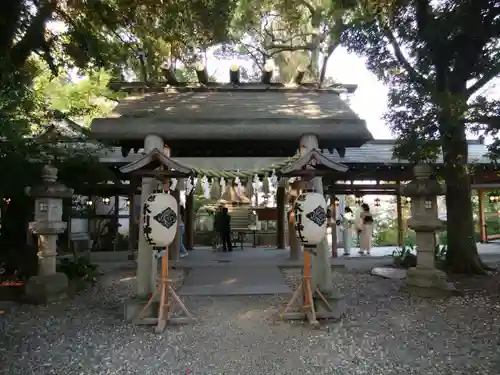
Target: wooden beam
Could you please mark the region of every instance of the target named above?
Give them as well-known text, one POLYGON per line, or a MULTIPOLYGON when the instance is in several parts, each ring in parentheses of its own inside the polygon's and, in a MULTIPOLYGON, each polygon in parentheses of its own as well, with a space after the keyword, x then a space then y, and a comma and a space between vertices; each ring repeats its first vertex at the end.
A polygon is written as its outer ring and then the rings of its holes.
MULTIPOLYGON (((119 225, 119 221, 120 217, 119 206, 120 201, 119 199, 119 195, 115 195, 114 198, 114 213, 113 218, 114 224, 113 228, 115 229, 114 238, 118 238, 119 229, 118 231, 119 225)), ((113 247, 114 247, 113 251, 122 250, 124 249, 118 249, 117 246, 119 245, 119 241, 114 241, 113 247)))
POLYGON ((301 246, 296 236, 295 227, 295 216, 293 208, 294 203, 297 196, 297 191, 289 191, 288 197, 290 210, 289 208, 288 232, 290 252, 290 258, 293 260, 298 260, 299 258, 301 246))
POLYGON ((494 182, 490 183, 486 183, 472 184, 471 187, 473 189, 481 189, 485 190, 492 189, 500 189, 500 182, 494 182))
POLYGON ((397 195, 397 190, 382 190, 372 189, 368 190, 360 189, 327 189, 324 194, 349 195, 397 195))
POLYGON ((277 210, 277 228, 276 232, 277 236, 277 249, 284 249, 286 245, 285 242, 285 218, 286 192, 284 186, 279 186, 277 190, 276 196, 277 210))
MULTIPOLYGON (((180 246, 181 242, 180 229, 180 221, 177 221, 177 230, 176 234, 172 243, 168 248, 168 259, 171 260, 179 260, 180 258, 180 246)), ((172 196, 175 198, 178 204, 178 212, 180 212, 180 194, 179 190, 175 189, 175 190, 171 191, 172 196)))
POLYGON ((192 250, 194 247, 195 223, 194 200, 194 194, 186 195, 185 219, 185 233, 184 244, 187 250, 192 250))
POLYGON ((479 228, 481 240, 482 244, 483 243, 487 242, 487 236, 485 222, 485 215, 484 198, 485 194, 484 190, 480 189, 477 191, 478 195, 478 206, 479 213, 478 211, 479 217, 479 228))
POLYGON ((397 215, 398 235, 398 245, 401 249, 404 245, 404 235, 403 218, 403 214, 402 203, 401 194, 398 193, 396 196, 397 215))
POLYGON ((337 231, 336 221, 337 213, 337 207, 335 203, 334 204, 335 196, 332 195, 330 200, 333 204, 330 205, 331 209, 331 214, 333 219, 332 222, 333 223, 331 227, 332 245, 332 255, 331 253, 332 258, 334 258, 338 257, 338 253, 337 244, 338 246, 337 231))

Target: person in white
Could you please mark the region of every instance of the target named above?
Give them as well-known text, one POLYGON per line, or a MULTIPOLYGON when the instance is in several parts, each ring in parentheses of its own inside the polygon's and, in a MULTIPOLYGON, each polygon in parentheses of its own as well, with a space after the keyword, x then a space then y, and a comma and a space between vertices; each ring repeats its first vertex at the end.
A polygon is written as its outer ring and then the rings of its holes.
POLYGON ((364 255, 365 250, 367 255, 369 255, 372 247, 373 225, 373 217, 368 204, 364 203, 361 206, 361 211, 359 219, 357 224, 357 228, 359 237, 359 245, 360 247, 359 254, 364 255))
POLYGON ((342 229, 344 249, 344 256, 349 256, 350 254, 352 243, 352 236, 354 220, 354 215, 350 207, 345 207, 344 214, 340 214, 340 224, 342 229))

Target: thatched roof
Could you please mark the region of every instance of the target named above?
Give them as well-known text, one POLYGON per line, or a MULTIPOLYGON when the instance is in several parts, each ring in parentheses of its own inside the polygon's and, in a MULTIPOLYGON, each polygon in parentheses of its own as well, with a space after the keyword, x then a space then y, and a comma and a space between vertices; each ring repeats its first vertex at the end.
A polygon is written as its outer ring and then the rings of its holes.
POLYGON ((359 118, 339 96, 337 91, 330 89, 316 89, 300 87, 271 87, 263 85, 253 85, 236 88, 231 85, 221 85, 214 87, 188 87, 168 88, 163 92, 151 92, 129 97, 118 104, 110 117, 103 119, 95 119, 91 126, 92 135, 99 139, 132 140, 142 140, 147 134, 156 134, 165 138, 166 142, 202 140, 213 141, 256 141, 260 140, 273 141, 292 141, 297 143, 302 134, 311 133, 318 135, 321 143, 330 143, 327 147, 358 147, 372 138, 363 120, 359 118))

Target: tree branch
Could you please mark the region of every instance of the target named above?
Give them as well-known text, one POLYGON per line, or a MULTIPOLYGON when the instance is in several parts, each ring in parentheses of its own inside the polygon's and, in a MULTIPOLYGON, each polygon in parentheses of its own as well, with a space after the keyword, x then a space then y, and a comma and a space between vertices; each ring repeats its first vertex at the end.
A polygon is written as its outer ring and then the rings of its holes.
POLYGON ((12 43, 15 38, 17 29, 19 25, 22 12, 22 7, 23 3, 19 0, 4 0, 2 3, 2 15, 3 21, 0 25, 0 48, 4 51, 8 51, 12 45, 12 43))
POLYGON ((316 12, 316 9, 311 3, 306 0, 300 0, 299 3, 305 6, 309 11, 312 17, 316 12))
POLYGON ((453 83, 458 84, 461 89, 466 91, 466 95, 469 96, 479 89, 481 85, 474 90, 470 92, 466 90, 466 85, 468 81, 481 76, 482 69, 477 67, 482 65, 483 48, 491 37, 489 30, 493 21, 483 16, 484 10, 484 4, 480 1, 466 2, 457 9, 454 23, 462 25, 460 31, 456 37, 452 39, 448 45, 448 49, 453 52, 455 62, 452 75, 453 83))
POLYGON ((280 52, 289 51, 300 51, 298 50, 310 51, 316 48, 314 44, 310 43, 307 43, 307 44, 295 46, 292 46, 280 44, 272 44, 267 46, 263 46, 267 49, 272 50, 278 50, 272 52, 271 55, 273 55, 280 52))
POLYGON ((44 44, 46 43, 45 38, 45 23, 51 18, 52 14, 56 9, 56 1, 51 0, 43 2, 44 5, 40 8, 28 27, 25 34, 19 42, 15 44, 11 50, 10 59, 15 68, 22 67, 33 51, 43 48, 44 44))
MULTIPOLYGON (((270 38, 271 36, 272 44, 288 44, 288 43, 292 44, 294 40, 300 38, 315 37, 318 35, 315 33, 303 33, 294 35, 287 39, 277 38, 275 38, 274 34, 266 32, 266 33, 270 38)), ((324 36, 322 36, 322 39, 324 39, 324 36)))
POLYGON ((473 84, 468 88, 466 93, 469 97, 479 90, 480 89, 490 81, 497 76, 500 75, 500 63, 499 63, 487 72, 473 84))
POLYGON ((321 87, 324 82, 326 76, 327 64, 329 59, 335 50, 340 44, 340 42, 339 41, 335 41, 331 43, 330 43, 324 56, 323 59, 321 70, 319 78, 318 85, 321 89, 321 87))
POLYGON ((465 122, 470 124, 471 123, 481 124, 486 125, 491 129, 500 129, 500 116, 482 116, 480 117, 474 117, 466 119, 465 122))
MULTIPOLYGON (((428 43, 432 44, 434 38, 429 39, 429 32, 431 21, 432 21, 431 14, 430 0, 416 0, 416 18, 419 35, 422 39, 428 43)), ((435 29, 430 32, 435 33, 435 29)))
POLYGON ((254 52, 251 51, 249 47, 251 47, 259 53, 263 55, 264 56, 265 54, 266 53, 257 48, 254 48, 253 46, 243 43, 240 44, 245 47, 247 51, 251 58, 257 66, 262 72, 263 68, 262 60, 261 62, 257 55, 256 57, 254 52))
POLYGON ((406 70, 412 80, 417 83, 425 87, 429 86, 428 85, 428 81, 414 68, 411 65, 404 55, 394 35, 390 29, 380 20, 378 20, 383 30, 385 36, 390 43, 394 51, 395 56, 400 65, 406 70))

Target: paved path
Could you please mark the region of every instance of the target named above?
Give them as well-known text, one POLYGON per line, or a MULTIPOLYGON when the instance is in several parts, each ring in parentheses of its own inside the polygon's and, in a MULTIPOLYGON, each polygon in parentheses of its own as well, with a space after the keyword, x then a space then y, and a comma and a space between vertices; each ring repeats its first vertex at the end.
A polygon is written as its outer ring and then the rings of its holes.
POLYGON ((292 292, 290 288, 285 283, 284 277, 278 267, 274 266, 269 266, 259 267, 258 269, 239 266, 224 267, 226 268, 202 267, 196 267, 191 269, 183 285, 179 291, 179 295, 190 296, 224 296, 247 295, 270 295, 287 294, 292 292))
MULTIPOLYGON (((288 267, 301 267, 303 262, 302 259, 294 260, 290 260, 290 253, 288 249, 263 248, 261 247, 255 248, 245 247, 243 251, 238 250, 231 253, 213 252, 211 248, 207 247, 196 247, 196 249, 190 252, 188 256, 177 261, 170 262, 172 266, 191 268, 196 267, 215 268, 232 266, 257 267, 267 266, 288 267)), ((342 256, 330 259, 333 266, 352 268, 356 268, 358 264, 367 264, 371 263, 375 266, 381 263, 392 263, 391 257, 396 247, 374 247, 370 256, 365 255, 361 256, 357 252, 358 249, 352 248, 350 257, 342 256)), ((478 244, 478 251, 482 258, 489 257, 500 257, 500 244, 478 244)))
MULTIPOLYGON (((270 248, 246 248, 242 251, 234 251, 230 253, 213 252, 210 248, 199 248, 190 252, 189 256, 173 264, 177 267, 186 268, 190 270, 178 294, 186 296, 201 296, 272 295, 287 294, 292 292, 286 284, 279 268, 290 268, 302 266, 302 260, 289 260, 289 250, 278 250, 270 248)), ((361 256, 332 258, 332 266, 363 271, 368 271, 375 267, 385 266, 392 263, 391 255, 395 248, 374 248, 371 256, 361 256)), ((479 245, 479 252, 485 262, 500 261, 499 245, 479 245)), ((353 255, 357 253, 353 249, 353 255)))

